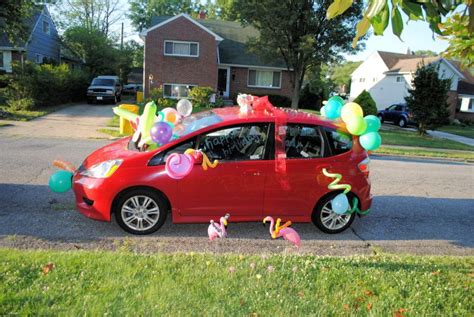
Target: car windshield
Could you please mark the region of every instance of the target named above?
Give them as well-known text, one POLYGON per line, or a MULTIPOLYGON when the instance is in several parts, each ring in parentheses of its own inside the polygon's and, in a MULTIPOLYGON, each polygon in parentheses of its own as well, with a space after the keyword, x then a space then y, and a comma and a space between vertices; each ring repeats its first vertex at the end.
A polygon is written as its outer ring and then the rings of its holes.
POLYGON ((92 86, 114 86, 114 81, 113 79, 109 79, 95 78, 92 83, 92 86))
MULTIPOLYGON (((185 118, 178 124, 174 127, 173 132, 173 140, 181 139, 194 132, 198 130, 206 128, 217 123, 222 122, 222 118, 214 113, 213 111, 206 111, 193 114, 185 118)), ((134 143, 131 138, 128 148, 132 150, 139 150, 134 143)))

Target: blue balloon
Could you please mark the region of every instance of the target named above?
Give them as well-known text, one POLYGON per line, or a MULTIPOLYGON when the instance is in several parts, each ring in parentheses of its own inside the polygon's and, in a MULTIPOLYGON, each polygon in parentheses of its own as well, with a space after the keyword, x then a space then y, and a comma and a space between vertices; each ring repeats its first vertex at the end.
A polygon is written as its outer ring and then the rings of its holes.
POLYGON ((325 113, 326 117, 332 120, 339 118, 341 116, 342 104, 337 100, 333 100, 329 99, 325 106, 325 113))
POLYGON ((73 173, 72 173, 68 171, 60 170, 61 171, 57 171, 53 174, 51 176, 49 180, 49 185, 50 189, 54 192, 61 193, 63 193, 71 189, 72 185, 72 179, 73 173))
POLYGON ((370 132, 376 132, 380 129, 381 125, 380 119, 373 115, 368 115, 364 117, 365 122, 366 120, 367 128, 365 132, 365 133, 370 132))
POLYGON ((328 101, 335 101, 341 104, 342 107, 344 104, 344 98, 343 100, 340 96, 336 95, 337 96, 334 96, 328 99, 328 101))
POLYGON ((382 141, 381 137, 378 132, 369 132, 364 134, 359 137, 359 141, 361 145, 365 150, 370 151, 371 151, 375 150, 381 146, 382 141))
POLYGON ((340 194, 339 194, 333 199, 331 203, 332 209, 335 213, 340 214, 340 215, 346 213, 349 209, 350 207, 348 199, 346 194, 342 193, 340 194))

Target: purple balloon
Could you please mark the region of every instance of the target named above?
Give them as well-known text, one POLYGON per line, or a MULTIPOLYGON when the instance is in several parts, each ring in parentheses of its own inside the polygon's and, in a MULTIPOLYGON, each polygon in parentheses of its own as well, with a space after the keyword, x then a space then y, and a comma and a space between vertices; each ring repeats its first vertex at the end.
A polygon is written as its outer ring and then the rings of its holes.
POLYGON ((151 129, 150 133, 151 139, 152 137, 153 142, 163 145, 169 142, 172 136, 173 130, 171 126, 171 125, 166 122, 156 122, 151 129))

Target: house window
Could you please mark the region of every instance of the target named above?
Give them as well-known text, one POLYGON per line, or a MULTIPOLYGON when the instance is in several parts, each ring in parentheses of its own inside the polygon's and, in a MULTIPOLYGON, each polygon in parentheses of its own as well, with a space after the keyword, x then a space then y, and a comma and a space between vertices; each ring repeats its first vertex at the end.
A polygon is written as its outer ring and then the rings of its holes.
POLYGON ((3 52, 0 52, 0 68, 4 68, 4 56, 3 52))
POLYGON ((43 56, 40 54, 36 54, 35 58, 35 62, 38 64, 41 64, 43 61, 43 56))
POLYGON ((163 96, 166 98, 184 98, 188 97, 189 92, 192 88, 196 87, 196 85, 176 84, 164 84, 163 87, 163 96))
POLYGON ((397 76, 396 78, 396 82, 399 83, 401 83, 403 81, 403 77, 401 76, 397 76))
POLYGON ((198 57, 199 55, 199 43, 193 42, 171 41, 165 41, 165 46, 164 55, 175 56, 194 57, 198 57))
POLYGON ((250 87, 269 88, 281 88, 281 71, 274 71, 254 70, 250 69, 248 73, 248 81, 247 85, 250 87))
POLYGON ((359 81, 360 82, 362 83, 365 82, 365 78, 360 78, 359 81))
POLYGON ((48 21, 43 21, 42 28, 44 33, 49 34, 50 34, 50 25, 48 21))

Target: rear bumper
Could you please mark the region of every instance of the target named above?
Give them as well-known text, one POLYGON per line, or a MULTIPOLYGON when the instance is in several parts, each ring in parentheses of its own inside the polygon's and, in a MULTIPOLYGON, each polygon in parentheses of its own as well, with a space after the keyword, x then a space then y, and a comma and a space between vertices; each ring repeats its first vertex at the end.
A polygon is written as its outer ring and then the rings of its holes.
POLYGON ((108 179, 98 179, 86 177, 76 174, 73 179, 73 190, 75 195, 76 207, 82 214, 89 218, 102 221, 110 221, 111 209, 113 198, 109 191, 103 189, 108 187, 105 183, 108 179))

